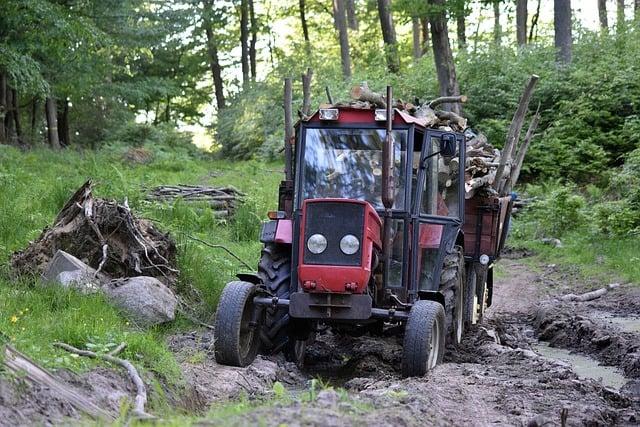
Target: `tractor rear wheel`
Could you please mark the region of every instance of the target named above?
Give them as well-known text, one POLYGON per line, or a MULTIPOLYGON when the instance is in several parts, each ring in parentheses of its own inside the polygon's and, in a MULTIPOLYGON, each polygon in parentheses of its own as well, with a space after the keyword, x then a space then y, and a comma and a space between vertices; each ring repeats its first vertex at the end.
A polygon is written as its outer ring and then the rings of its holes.
POLYGON ((446 311, 446 329, 451 337, 454 344, 457 345, 461 342, 464 330, 465 306, 464 292, 465 284, 465 274, 463 249, 459 246, 454 246, 453 250, 445 256, 440 279, 440 292, 444 295, 446 311))
POLYGON ((250 283, 241 281, 233 281, 226 285, 219 300, 215 323, 215 335, 214 348, 216 361, 221 364, 242 367, 248 366, 255 360, 260 342, 258 336, 258 324, 253 324, 254 308, 253 299, 256 295, 256 286, 250 283))
MULTIPOLYGON (((261 353, 270 354, 283 350, 286 360, 295 362, 300 368, 304 361, 306 345, 311 327, 307 322, 298 322, 292 326, 287 307, 278 308, 268 307, 265 311, 262 331, 260 335, 261 343, 261 353)), ((262 251, 258 267, 258 275, 266 288, 271 294, 281 299, 289 299, 290 295, 291 271, 291 248, 287 246, 274 244, 266 244, 262 251)))
POLYGON ((427 300, 418 300, 412 306, 406 326, 403 345, 402 372, 404 377, 417 376, 423 376, 443 360, 445 345, 445 314, 443 306, 438 302, 427 300))

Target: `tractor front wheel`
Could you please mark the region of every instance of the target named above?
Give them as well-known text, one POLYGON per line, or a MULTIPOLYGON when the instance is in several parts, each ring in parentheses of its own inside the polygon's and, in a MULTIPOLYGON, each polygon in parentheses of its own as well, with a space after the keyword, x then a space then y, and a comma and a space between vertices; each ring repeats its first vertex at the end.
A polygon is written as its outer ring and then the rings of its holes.
POLYGON ((216 361, 221 364, 242 367, 248 366, 255 360, 260 342, 258 334, 259 326, 254 319, 254 307, 253 299, 256 295, 256 286, 250 283, 241 281, 233 281, 226 285, 221 295, 215 321, 215 336, 214 347, 216 361))
POLYGON ((404 377, 417 376, 423 376, 443 360, 445 345, 445 314, 443 306, 437 302, 428 300, 420 300, 415 302, 410 311, 409 318, 406 325, 403 346, 402 373, 404 377))

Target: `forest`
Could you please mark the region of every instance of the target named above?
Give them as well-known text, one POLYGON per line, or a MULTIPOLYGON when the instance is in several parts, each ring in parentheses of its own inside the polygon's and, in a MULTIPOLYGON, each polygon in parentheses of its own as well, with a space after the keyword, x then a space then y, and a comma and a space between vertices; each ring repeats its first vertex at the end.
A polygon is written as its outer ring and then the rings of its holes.
MULTIPOLYGON (((640 4, 638 0, 239 0, 0 0, 0 339, 50 371, 71 370, 95 387, 111 377, 91 377, 104 361, 71 354, 55 344, 65 343, 106 355, 117 350, 140 369, 149 394, 148 410, 171 424, 184 425, 203 420, 214 425, 287 424, 294 420, 297 401, 310 411, 308 426, 324 424, 319 395, 332 393, 339 426, 375 422, 369 406, 388 408, 407 399, 395 382, 378 386, 381 394, 362 401, 351 392, 369 387, 312 373, 283 375, 290 365, 264 357, 247 379, 210 361, 208 332, 223 288, 242 268, 259 263, 261 225, 278 204, 278 183, 283 179, 285 135, 283 80, 293 81, 293 109, 296 120, 324 103, 348 99, 352 87, 364 84, 381 94, 391 84, 395 98, 417 105, 440 96, 465 96, 468 102, 450 107, 466 119, 471 131, 484 134, 493 146, 502 148, 524 87, 531 74, 539 76, 524 127, 539 119, 513 195, 520 203, 511 223, 508 251, 526 259, 516 266, 539 275, 558 289, 556 265, 574 282, 640 284, 640 4), (174 322, 148 328, 136 327, 101 295, 40 285, 39 275, 15 271, 15 258, 52 225, 76 190, 91 179, 97 197, 116 201, 173 239, 177 278, 170 284, 181 306, 174 322), (227 193, 195 201, 163 194, 188 185, 214 187, 227 193), (211 375, 194 386, 198 368, 211 375), (232 392, 219 385, 226 381, 241 384, 232 392), (310 106, 303 97, 303 86, 310 85, 310 106), (212 200, 227 211, 212 210, 212 200)), ((28 395, 39 403, 11 411, 11 392, 3 393, 5 371, 0 363, 0 426, 5 415, 12 425, 79 418, 75 410, 52 412, 33 389, 28 395)), ((125 425, 132 408, 110 395, 99 401, 111 408, 110 422, 125 425)), ((496 420, 511 424, 557 409, 548 402, 496 420)), ((640 358, 632 368, 609 355, 598 359, 620 365, 637 389, 632 407, 638 409, 640 358)), ((593 418, 614 425, 630 415, 603 411, 593 418)), ((450 416, 444 405, 446 426, 463 422, 450 416)), ((509 277, 508 267, 498 267, 496 278, 509 277)), ((444 359, 460 363, 467 356, 457 354, 444 359)), ((359 364, 355 370, 369 379, 368 368, 359 364)), ((378 420, 382 425, 394 425, 392 416, 378 420)), ((383 354, 384 363, 391 364, 395 357, 383 354)), ((127 394, 126 378, 117 390, 127 394)), ((350 356, 340 353, 347 370, 350 356)))

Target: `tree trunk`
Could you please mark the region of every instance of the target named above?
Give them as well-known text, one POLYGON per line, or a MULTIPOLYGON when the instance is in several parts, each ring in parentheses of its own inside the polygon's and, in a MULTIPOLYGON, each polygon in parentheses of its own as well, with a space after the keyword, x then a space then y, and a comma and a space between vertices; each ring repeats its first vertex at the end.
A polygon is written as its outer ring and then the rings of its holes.
MULTIPOLYGON (((455 96, 460 94, 459 85, 457 79, 456 72, 451 49, 449 41, 446 15, 443 6, 445 0, 429 0, 429 4, 439 6, 438 11, 431 14, 429 18, 430 22, 434 59, 441 96, 455 96)), ((455 103, 451 104, 444 104, 444 109, 459 114, 461 109, 460 104, 455 103)))
POLYGON ((540 14, 541 0, 538 0, 537 4, 536 11, 532 18, 532 22, 529 34, 529 38, 528 39, 529 43, 533 43, 534 37, 537 41, 537 26, 539 19, 540 14))
MULTIPOLYGON (((65 97, 63 101, 63 107, 61 116, 59 115, 60 119, 58 121, 58 135, 61 146, 70 146, 71 144, 70 128, 69 123, 69 105, 68 98, 65 97)), ((156 120, 158 115, 156 112, 156 120)))
POLYGON ((428 18, 425 16, 420 19, 421 23, 422 39, 422 55, 424 55, 429 52, 430 42, 430 31, 428 18))
POLYGON ((299 0, 299 11, 303 36, 305 43, 306 47, 310 45, 308 26, 306 18, 306 0, 299 0))
POLYGON ((170 114, 171 110, 171 98, 172 97, 168 96, 166 98, 166 104, 165 108, 164 117, 165 122, 170 122, 171 116, 170 114))
POLYGON ((390 72, 395 73, 399 71, 400 67, 396 37, 391 8, 391 0, 377 0, 378 11, 379 15, 387 62, 387 67, 390 72))
POLYGON ((527 42, 527 20, 528 16, 527 5, 527 0, 517 0, 516 7, 516 19, 517 41, 518 46, 524 46, 527 42))
POLYGON ((209 56, 209 62, 212 74, 216 103, 218 111, 223 109, 225 106, 224 86, 221 74, 222 74, 222 68, 219 61, 217 46, 218 41, 216 39, 211 22, 212 6, 213 0, 209 0, 204 2, 205 8, 205 13, 204 26, 207 38, 207 48, 209 56))
POLYGON ((61 147, 58 135, 58 129, 57 116, 56 103, 54 99, 47 96, 45 104, 45 112, 47 124, 47 129, 48 141, 52 149, 60 149, 61 147))
POLYGON ((412 19, 412 46, 413 58, 417 60, 421 57, 423 52, 423 48, 421 42, 421 30, 420 19, 414 16, 412 19))
POLYGON ((38 104, 38 100, 35 96, 32 100, 31 106, 30 119, 30 143, 33 144, 35 140, 37 120, 38 104))
POLYGON ((6 75, 0 71, 0 143, 6 143, 7 139, 6 130, 4 122, 4 119, 7 112, 6 99, 6 75))
POLYGON ((623 0, 617 0, 616 5, 616 29, 618 33, 620 33, 624 31, 625 25, 625 1, 623 0))
POLYGON ((557 62, 564 64, 569 64, 572 59, 572 39, 571 16, 571 0, 554 0, 554 20, 555 42, 555 46, 557 53, 557 62))
POLYGON ((598 0, 598 13, 599 17, 600 27, 604 32, 608 31, 608 20, 607 13, 606 0, 598 0))
POLYGON ((634 14, 635 20, 640 20, 640 0, 634 0, 634 14))
POLYGON ((333 6, 334 22, 335 26, 338 31, 339 40, 341 55, 342 72, 345 79, 350 79, 351 75, 351 65, 349 47, 349 42, 346 21, 344 0, 333 0, 333 6))
POLYGON ((18 144, 23 141, 22 136, 22 131, 20 119, 20 115, 18 97, 16 89, 11 89, 12 94, 13 108, 13 117, 15 126, 15 130, 18 144))
POLYGON ((14 109, 13 92, 11 88, 7 84, 5 91, 5 105, 6 111, 4 121, 6 141, 9 143, 13 143, 15 134, 14 133, 14 109))
POLYGON ((494 41, 497 45, 501 43, 502 30, 500 20, 500 0, 493 0, 494 20, 494 41))
POLYGON ((467 43, 466 38, 466 34, 465 15, 464 8, 456 12, 456 29, 457 33, 458 45, 459 50, 465 50, 467 43))
POLYGON ((256 16, 255 15, 254 0, 249 0, 249 6, 250 28, 251 37, 249 47, 250 68, 252 80, 256 81, 257 55, 256 49, 257 39, 257 33, 258 29, 256 16))
POLYGON ((359 26, 358 23, 356 9, 356 3, 355 5, 356 0, 346 0, 346 5, 347 23, 349 28, 357 32, 359 26))
POLYGON ((250 77, 249 57, 248 36, 248 17, 249 13, 248 0, 241 0, 240 11, 240 30, 241 52, 241 60, 242 78, 243 86, 245 86, 249 83, 250 77))

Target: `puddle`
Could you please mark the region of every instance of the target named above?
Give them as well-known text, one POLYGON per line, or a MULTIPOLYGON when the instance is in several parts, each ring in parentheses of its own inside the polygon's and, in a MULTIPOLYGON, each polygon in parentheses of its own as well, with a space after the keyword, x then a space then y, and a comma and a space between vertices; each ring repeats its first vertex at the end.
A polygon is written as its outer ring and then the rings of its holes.
POLYGON ((617 328, 623 332, 640 332, 640 318, 636 317, 629 317, 615 316, 605 312, 596 312, 594 318, 598 318, 603 320, 607 323, 617 328))
POLYGON ((606 366, 602 366, 595 360, 582 355, 570 353, 570 351, 565 349, 551 347, 545 342, 541 342, 533 347, 538 353, 548 358, 559 360, 570 364, 573 370, 579 377, 592 379, 601 381, 603 385, 619 390, 622 386, 628 382, 620 370, 614 367, 606 366))

